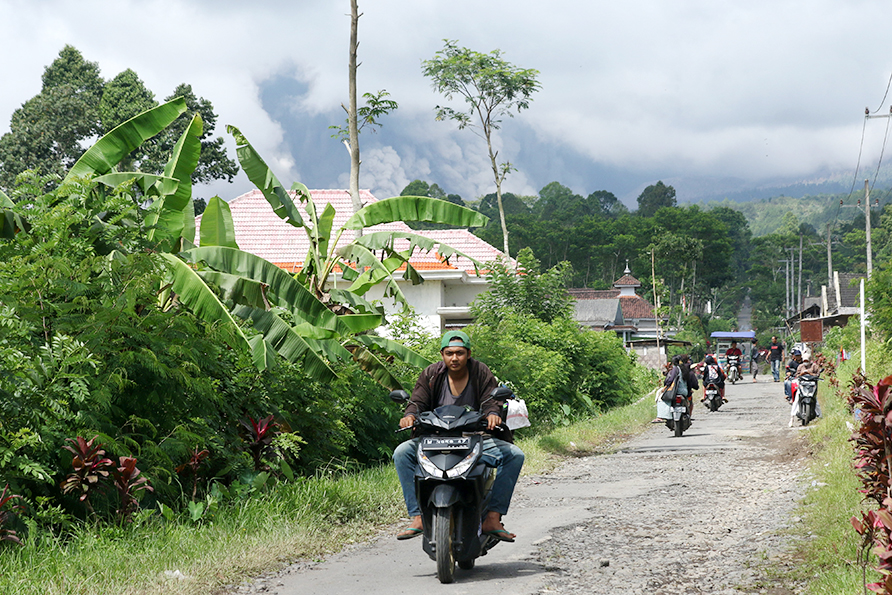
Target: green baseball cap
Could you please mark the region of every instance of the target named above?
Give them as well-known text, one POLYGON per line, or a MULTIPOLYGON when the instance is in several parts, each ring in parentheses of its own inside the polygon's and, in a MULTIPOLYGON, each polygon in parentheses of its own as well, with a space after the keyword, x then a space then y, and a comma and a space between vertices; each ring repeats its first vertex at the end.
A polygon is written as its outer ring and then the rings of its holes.
POLYGON ((469 335, 461 331, 449 331, 443 335, 441 342, 441 351, 447 347, 451 346, 458 347, 463 347, 470 350, 471 346, 469 335))

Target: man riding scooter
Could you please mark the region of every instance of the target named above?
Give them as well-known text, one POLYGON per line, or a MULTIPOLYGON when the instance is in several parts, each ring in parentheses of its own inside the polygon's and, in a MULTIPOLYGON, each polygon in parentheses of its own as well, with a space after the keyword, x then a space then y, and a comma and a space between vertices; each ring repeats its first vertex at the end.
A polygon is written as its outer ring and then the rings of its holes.
MULTIPOLYGON (((469 406, 475 409, 482 409, 486 416, 487 431, 502 438, 488 437, 483 441, 484 456, 492 459, 498 470, 493 484, 490 505, 480 531, 502 541, 513 542, 516 536, 505 529, 500 518, 507 513, 511 498, 524 461, 524 453, 512 443, 513 437, 510 430, 503 427, 500 412, 503 403, 496 401, 483 402, 499 383, 486 365, 470 357, 471 345, 469 336, 461 331, 448 331, 441 340, 441 361, 433 364, 422 372, 414 388, 400 424, 401 429, 412 427, 420 413, 445 405, 469 406)), ((395 450, 393 456, 411 523, 397 534, 397 539, 404 540, 421 535, 424 530, 420 507, 415 494, 415 477, 419 437, 402 442, 395 450)))
POLYGON ((793 380, 799 366, 802 362, 802 352, 798 349, 792 349, 792 357, 790 361, 786 366, 785 371, 784 391, 787 402, 792 402, 794 396, 792 388, 793 380))

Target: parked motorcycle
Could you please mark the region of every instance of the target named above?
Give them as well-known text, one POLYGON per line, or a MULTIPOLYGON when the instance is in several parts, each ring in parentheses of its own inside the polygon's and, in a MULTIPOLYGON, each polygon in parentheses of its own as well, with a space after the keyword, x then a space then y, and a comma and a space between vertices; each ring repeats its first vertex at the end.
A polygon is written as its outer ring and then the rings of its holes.
MULTIPOLYGON (((486 417, 480 412, 458 405, 447 405, 420 414, 412 427, 420 438, 417 453, 418 464, 415 479, 415 491, 422 514, 423 528, 423 549, 437 565, 437 576, 441 583, 453 583, 455 563, 464 570, 472 569, 477 558, 487 553, 500 540, 481 532, 496 471, 482 459, 486 422, 486 417)), ((481 405, 492 399, 503 401, 514 397, 508 387, 497 387, 481 405)), ((410 399, 405 390, 398 390, 390 393, 391 400, 404 403, 410 399)))
POLYGON ((727 378, 732 384, 741 379, 740 360, 740 356, 734 355, 727 355, 727 368, 728 366, 727 378))
POLYGON ((704 389, 704 403, 710 411, 714 412, 718 410, 723 403, 720 388, 715 383, 708 383, 704 389))
POLYGON ((801 376, 794 381, 792 389, 794 399, 798 399, 798 407, 796 411, 796 417, 800 420, 802 425, 805 426, 817 417, 817 387, 820 376, 807 374, 801 376))

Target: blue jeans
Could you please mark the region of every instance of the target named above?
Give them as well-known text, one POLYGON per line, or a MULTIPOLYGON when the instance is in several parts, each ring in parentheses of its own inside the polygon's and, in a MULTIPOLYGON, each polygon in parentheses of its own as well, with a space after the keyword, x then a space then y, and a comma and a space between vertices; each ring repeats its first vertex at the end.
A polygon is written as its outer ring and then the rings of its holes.
MULTIPOLYGON (((503 515, 507 513, 512 495, 525 458, 523 451, 513 444, 495 438, 487 437, 483 442, 483 460, 497 468, 496 478, 493 483, 489 509, 503 515)), ((417 450, 420 437, 402 442, 394 451, 393 458, 403 493, 409 516, 412 517, 421 515, 415 492, 415 474, 417 466, 417 450)))
POLYGON ((771 360, 771 368, 775 383, 780 380, 780 370, 781 360, 771 360))

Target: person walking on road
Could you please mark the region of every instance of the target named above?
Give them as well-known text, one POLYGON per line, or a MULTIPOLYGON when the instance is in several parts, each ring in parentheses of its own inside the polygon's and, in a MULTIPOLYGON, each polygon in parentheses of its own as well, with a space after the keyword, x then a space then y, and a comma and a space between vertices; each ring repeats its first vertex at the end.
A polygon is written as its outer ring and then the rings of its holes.
POLYGON ((753 377, 753 382, 757 382, 757 381, 759 350, 756 337, 752 339, 750 357, 750 361, 751 369, 753 377))
POLYGON ((784 356, 784 349, 783 345, 777 342, 777 337, 773 336, 768 347, 768 360, 770 360, 772 373, 775 383, 780 381, 780 369, 784 356))

